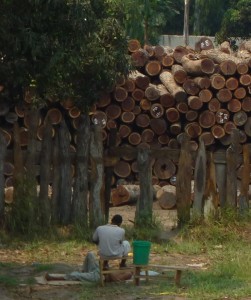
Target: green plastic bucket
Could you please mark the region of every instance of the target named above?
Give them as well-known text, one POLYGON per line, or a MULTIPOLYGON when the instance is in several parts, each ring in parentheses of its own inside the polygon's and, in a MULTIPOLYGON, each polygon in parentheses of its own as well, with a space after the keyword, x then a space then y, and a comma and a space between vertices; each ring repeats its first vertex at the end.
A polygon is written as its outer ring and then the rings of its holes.
POLYGON ((150 250, 151 246, 151 242, 147 241, 133 241, 132 246, 133 244, 133 263, 136 265, 147 265, 149 261, 150 250))

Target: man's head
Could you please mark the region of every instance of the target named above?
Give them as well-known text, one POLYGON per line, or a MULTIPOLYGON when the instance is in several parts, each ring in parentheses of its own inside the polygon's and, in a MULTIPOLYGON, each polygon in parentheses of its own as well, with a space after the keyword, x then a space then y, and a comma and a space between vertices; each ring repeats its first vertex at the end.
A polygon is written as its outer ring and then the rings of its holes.
POLYGON ((114 215, 111 221, 112 224, 120 226, 121 225, 123 220, 121 215, 117 214, 115 215, 114 215))

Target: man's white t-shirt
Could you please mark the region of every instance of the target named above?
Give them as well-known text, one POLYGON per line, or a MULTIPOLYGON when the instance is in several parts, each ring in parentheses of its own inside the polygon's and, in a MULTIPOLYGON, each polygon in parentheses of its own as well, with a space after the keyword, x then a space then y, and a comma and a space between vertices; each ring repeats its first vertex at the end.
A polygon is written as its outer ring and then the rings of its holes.
POLYGON ((122 228, 116 225, 111 224, 107 224, 107 225, 98 226, 93 235, 93 241, 98 244, 99 249, 99 253, 100 255, 110 257, 117 256, 121 257, 122 256, 127 255, 130 250, 130 246, 128 242, 123 240, 125 240, 125 230, 122 228))

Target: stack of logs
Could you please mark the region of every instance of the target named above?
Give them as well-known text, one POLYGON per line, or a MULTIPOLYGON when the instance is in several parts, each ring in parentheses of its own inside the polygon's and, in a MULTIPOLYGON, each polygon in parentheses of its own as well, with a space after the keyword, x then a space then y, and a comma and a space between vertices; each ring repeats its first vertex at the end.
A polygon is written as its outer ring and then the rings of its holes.
MULTIPOLYGON (((98 102, 96 110, 92 117, 92 122, 100 124, 103 129, 103 137, 105 143, 111 128, 117 128, 117 146, 121 145, 128 148, 141 146, 153 149, 168 147, 174 149, 179 149, 179 137, 184 131, 189 135, 192 150, 198 150, 199 140, 203 140, 208 150, 225 149, 230 145, 230 135, 234 127, 240 129, 241 143, 248 143, 251 136, 251 77, 250 73, 251 63, 251 41, 242 43, 237 52, 232 51, 226 41, 218 48, 214 48, 213 44, 209 38, 202 38, 195 46, 195 50, 188 47, 179 46, 174 49, 161 46, 141 46, 137 40, 130 40, 128 48, 131 58, 136 70, 131 73, 128 78, 119 78, 115 88, 112 93, 103 95, 98 102)), ((163 186, 175 182, 175 175, 177 171, 177 163, 167 158, 160 158, 152 160, 153 172, 153 184, 163 186)), ((137 182, 138 176, 137 162, 129 155, 124 155, 114 167, 114 184, 119 179, 124 178, 126 183, 137 182)), ((130 199, 135 198, 135 186, 127 185, 127 191, 120 186, 113 190, 113 203, 126 202, 130 193, 130 199)))
MULTIPOLYGON (((233 128, 239 128, 241 135, 241 143, 249 143, 251 135, 251 41, 243 42, 236 52, 232 51, 227 42, 221 44, 219 48, 215 48, 209 38, 201 38, 194 48, 178 46, 174 49, 158 45, 142 47, 138 40, 130 40, 127 47, 135 69, 129 74, 128 78, 118 77, 116 85, 111 92, 102 94, 100 98, 90 111, 90 117, 93 124, 99 124, 102 128, 104 146, 108 145, 109 131, 113 128, 117 129, 116 145, 131 148, 140 146, 155 149, 166 147, 173 149, 179 149, 179 136, 185 131, 191 139, 191 150, 197 150, 200 138, 204 141, 207 149, 216 149, 229 147, 230 141, 230 135, 233 128)), ((29 117, 27 112, 34 95, 31 87, 25 94, 24 101, 10 108, 8 101, 0 100, 0 112, 1 130, 6 138, 8 148, 12 148, 12 129, 14 121, 18 121, 21 128, 21 143, 24 150, 28 143, 29 117)), ((71 133, 71 146, 74 153, 76 145, 76 132, 79 122, 80 111, 71 100, 50 102, 40 110, 40 125, 37 134, 38 140, 43 140, 44 120, 49 114, 54 126, 58 125, 64 117, 71 133)), ((113 185, 117 186, 121 180, 127 183, 138 183, 138 167, 134 157, 128 154, 123 156, 114 167, 113 185)), ((153 175, 153 184, 161 186, 175 182, 175 176, 177 169, 177 162, 164 158, 152 159, 153 175)), ((4 167, 7 187, 12 185, 13 164, 9 160, 4 167)), ((5 94, 4 86, 0 86, 0 96, 5 94)), ((55 133, 53 127, 52 136, 55 133)))

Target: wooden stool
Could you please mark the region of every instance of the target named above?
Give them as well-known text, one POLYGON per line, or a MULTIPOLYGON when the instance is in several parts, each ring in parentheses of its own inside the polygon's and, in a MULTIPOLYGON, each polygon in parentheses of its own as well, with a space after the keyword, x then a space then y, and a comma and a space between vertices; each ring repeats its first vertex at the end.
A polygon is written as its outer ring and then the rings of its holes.
POLYGON ((100 256, 99 259, 100 276, 100 280, 101 286, 104 286, 105 278, 104 278, 106 274, 117 273, 124 273, 125 271, 129 271, 135 273, 135 269, 134 266, 130 265, 128 267, 122 268, 120 270, 120 262, 122 259, 126 259, 127 260, 131 258, 133 258, 128 256, 118 257, 110 257, 100 256), (114 263, 108 269, 104 269, 104 261, 110 261, 115 262, 113 261, 119 261, 117 266, 114 265, 114 263))

